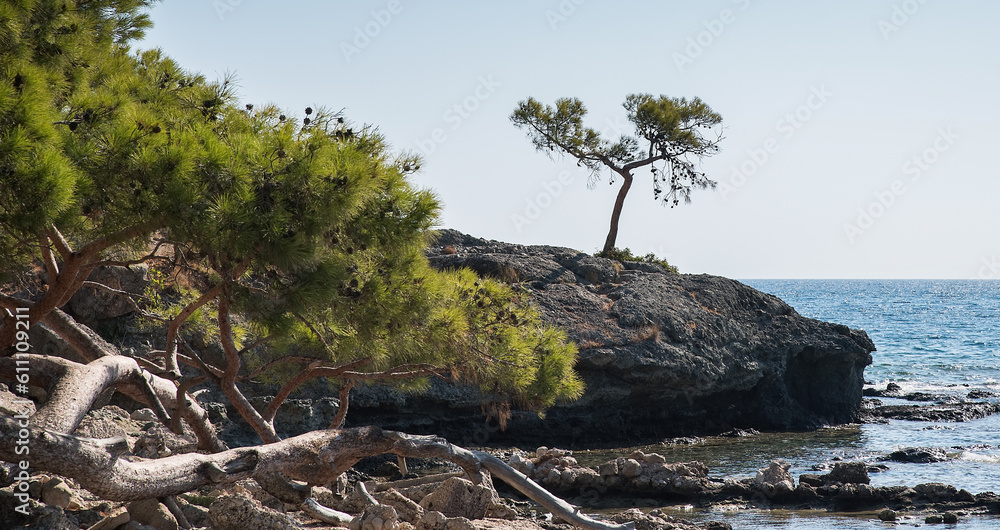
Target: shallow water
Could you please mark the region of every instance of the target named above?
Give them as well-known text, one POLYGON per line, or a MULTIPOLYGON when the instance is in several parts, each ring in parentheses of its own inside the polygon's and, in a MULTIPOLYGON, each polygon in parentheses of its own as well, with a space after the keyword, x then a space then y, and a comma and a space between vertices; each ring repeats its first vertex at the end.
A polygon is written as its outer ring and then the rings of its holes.
MULTIPOLYGON (((921 391, 964 398, 973 388, 1000 392, 1000 281, 844 280, 746 280, 748 285, 780 297, 804 316, 835 322, 866 330, 878 348, 872 365, 866 371, 866 379, 880 388, 893 381, 907 392, 921 391)), ((591 465, 638 450, 660 453, 672 462, 698 460, 706 464, 715 478, 749 478, 775 458, 788 460, 793 476, 812 471, 813 465, 855 460, 873 463, 896 448, 925 446, 945 448, 952 458, 946 463, 924 464, 884 462, 890 470, 871 474, 872 485, 885 486, 943 482, 974 493, 1000 490, 1000 415, 962 423, 913 422, 893 420, 886 424, 845 426, 804 433, 768 433, 746 438, 708 437, 704 443, 687 446, 659 445, 573 453, 582 464, 591 465)), ((677 514, 694 520, 725 520, 736 528, 855 529, 888 527, 873 514, 834 514, 818 512, 760 510, 722 511, 679 510, 677 514)), ((999 517, 975 517, 961 520, 961 529, 1000 528, 999 517)), ((923 517, 902 518, 899 527, 924 526, 923 517)), ((881 398, 885 404, 914 404, 906 401, 881 398)))
POLYGON ((877 520, 877 513, 833 513, 817 511, 760 510, 748 511, 744 510, 739 512, 680 513, 675 514, 693 521, 702 522, 717 520, 728 522, 737 530, 750 529, 768 529, 781 528, 798 530, 839 529, 861 530, 894 528, 956 528, 972 530, 994 530, 1000 527, 1000 517, 991 516, 987 517, 977 516, 961 518, 958 525, 925 525, 923 516, 901 516, 894 524, 877 520))

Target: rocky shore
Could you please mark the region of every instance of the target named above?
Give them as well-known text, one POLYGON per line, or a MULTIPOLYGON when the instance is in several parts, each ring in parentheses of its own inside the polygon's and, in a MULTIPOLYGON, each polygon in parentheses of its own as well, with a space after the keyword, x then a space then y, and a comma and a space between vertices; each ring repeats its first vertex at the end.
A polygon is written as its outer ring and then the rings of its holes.
POLYGON ((921 392, 905 393, 896 383, 889 383, 885 389, 869 388, 864 389, 863 394, 870 397, 863 399, 862 421, 869 423, 883 422, 892 419, 915 421, 950 422, 971 421, 1000 413, 1000 403, 986 401, 987 398, 997 397, 995 393, 981 389, 975 389, 967 393, 964 399, 956 396, 935 394, 921 392), (904 400, 920 404, 904 405, 887 405, 879 398, 890 398, 904 400))
MULTIPOLYGON (((864 331, 802 317, 781 300, 728 279, 704 275, 675 275, 648 263, 620 263, 557 247, 509 245, 446 231, 428 256, 436 268, 465 267, 511 282, 535 303, 547 320, 567 330, 581 350, 577 368, 589 387, 581 401, 556 406, 544 417, 516 412, 505 431, 483 420, 478 390, 437 382, 426 395, 403 394, 385 387, 355 388, 348 425, 372 424, 405 432, 439 434, 462 446, 482 446, 545 488, 586 510, 601 510, 609 522, 632 523, 638 530, 726 529, 724 522, 694 523, 655 507, 680 506, 724 510, 773 509, 864 512, 887 522, 903 517, 928 523, 951 522, 972 516, 1000 514, 1000 497, 989 492, 974 494, 943 483, 872 487, 869 474, 899 463, 935 463, 951 459, 949 448, 923 447, 900 448, 869 462, 819 462, 812 472, 793 477, 786 462, 777 459, 750 478, 719 477, 702 462, 675 462, 654 451, 641 451, 583 466, 570 450, 541 448, 529 453, 511 447, 564 447, 629 446, 684 436, 683 443, 703 443, 697 435, 753 436, 758 431, 806 430, 835 424, 897 420, 961 422, 1000 413, 1000 408, 983 389, 971 390, 965 398, 904 392, 897 386, 864 389, 863 373, 875 348, 864 331)), ((469 483, 457 467, 427 470, 443 463, 393 460, 371 460, 344 474, 338 483, 314 489, 315 499, 325 507, 354 515, 351 530, 565 530, 570 527, 495 480, 496 487, 469 483)), ((97 530, 299 528, 331 528, 307 512, 290 510, 250 480, 177 497, 172 506, 154 501, 110 504, 56 475, 38 475, 30 482, 31 512, 17 515, 12 487, 0 488, 0 528, 89 528, 97 530)), ((197 450, 194 437, 172 434, 151 411, 110 393, 108 404, 89 413, 74 435, 91 438, 126 440, 130 455, 152 459, 197 450)), ((338 408, 338 400, 315 391, 284 402, 275 427, 283 438, 326 427, 338 408)), ((195 394, 231 448, 260 442, 218 393, 203 389, 195 394)), ((68 308, 91 326, 118 325, 130 310, 112 298, 81 295, 68 308)), ((41 332, 32 342, 46 352, 65 348, 41 332)), ((141 292, 143 278, 125 275, 114 280, 141 292)), ((251 402, 263 409, 270 399, 263 386, 251 402)), ((122 343, 142 350, 145 337, 124 336, 122 343)))
MULTIPOLYGON (((912 486, 872 487, 869 472, 873 465, 865 462, 835 462, 827 473, 801 474, 797 480, 789 472, 789 464, 783 460, 774 460, 753 477, 741 479, 720 479, 711 477, 709 468, 698 462, 668 463, 662 455, 640 451, 591 467, 581 466, 569 451, 541 447, 534 454, 516 453, 509 458, 511 465, 546 487, 583 505, 598 506, 620 505, 623 498, 643 498, 673 504, 687 504, 702 508, 725 505, 741 508, 820 510, 843 512, 879 512, 886 510, 897 513, 936 515, 955 514, 1000 514, 1000 496, 993 493, 974 494, 942 483, 929 483, 912 486)), ((886 460, 899 457, 895 453, 886 460)))
MULTIPOLYGON (((589 466, 579 463, 572 451, 541 447, 530 453, 515 449, 494 449, 489 451, 543 487, 587 511, 600 510, 609 522, 634 523, 639 530, 704 529, 722 530, 731 527, 722 521, 694 523, 655 507, 678 506, 734 511, 759 509, 822 510, 833 512, 862 512, 887 521, 903 518, 933 523, 1000 514, 1000 496, 990 492, 974 494, 943 483, 929 483, 906 486, 872 486, 869 473, 884 471, 895 462, 939 462, 950 457, 942 448, 905 448, 872 461, 818 463, 816 471, 793 477, 785 460, 776 460, 749 478, 714 477, 710 468, 699 462, 670 462, 662 453, 637 451, 589 466)), ((354 515, 351 530, 567 530, 571 528, 499 481, 478 486, 467 480, 460 468, 431 460, 409 461, 409 470, 400 468, 396 459, 370 459, 342 476, 338 483, 313 489, 314 498, 325 507, 354 515)), ((0 489, 0 527, 5 528, 133 530, 199 528, 227 530, 334 527, 318 523, 309 513, 290 510, 250 480, 218 488, 208 488, 176 497, 174 511, 157 502, 110 503, 76 486, 73 481, 42 474, 31 481, 31 513, 23 516, 11 509, 18 504, 10 487, 0 489)), ((194 437, 173 435, 141 408, 131 413, 112 404, 90 412, 75 436, 124 438, 136 456, 153 457, 194 451, 194 437)), ((687 439, 687 443, 704 443, 698 439, 687 439)))

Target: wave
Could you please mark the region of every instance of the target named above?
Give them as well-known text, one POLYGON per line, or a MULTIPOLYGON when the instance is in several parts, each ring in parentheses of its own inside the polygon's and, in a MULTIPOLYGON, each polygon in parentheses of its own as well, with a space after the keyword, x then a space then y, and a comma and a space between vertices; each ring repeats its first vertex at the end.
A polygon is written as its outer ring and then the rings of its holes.
POLYGON ((1000 455, 994 455, 970 452, 968 451, 963 451, 957 459, 969 462, 982 463, 989 463, 1000 464, 1000 455))

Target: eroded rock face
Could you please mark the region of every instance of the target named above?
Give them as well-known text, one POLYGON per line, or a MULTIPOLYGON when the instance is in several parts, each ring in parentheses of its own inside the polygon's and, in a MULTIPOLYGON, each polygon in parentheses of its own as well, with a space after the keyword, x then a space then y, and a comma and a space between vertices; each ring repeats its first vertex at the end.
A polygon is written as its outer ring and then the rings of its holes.
POLYGON ((706 275, 676 275, 650 264, 624 264, 559 247, 514 245, 478 239, 452 231, 446 231, 427 255, 437 268, 469 267, 482 274, 513 281, 528 294, 548 322, 566 330, 581 349, 577 369, 588 386, 580 400, 551 408, 544 420, 531 413, 516 414, 505 432, 484 430, 476 391, 438 384, 423 396, 404 396, 378 389, 359 392, 352 406, 353 420, 411 432, 439 433, 456 442, 553 443, 569 447, 703 433, 714 434, 734 428, 793 430, 858 421, 864 371, 875 348, 865 332, 803 317, 779 299, 729 279, 706 275))

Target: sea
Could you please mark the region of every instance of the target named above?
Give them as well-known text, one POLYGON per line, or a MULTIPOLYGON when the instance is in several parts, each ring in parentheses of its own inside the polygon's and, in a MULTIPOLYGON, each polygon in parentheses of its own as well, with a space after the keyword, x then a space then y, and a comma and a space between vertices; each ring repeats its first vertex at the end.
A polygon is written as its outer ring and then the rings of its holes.
MULTIPOLYGON (((867 386, 884 389, 889 382, 899 384, 905 393, 922 392, 965 398, 971 390, 986 390, 1000 395, 1000 281, 988 280, 742 280, 747 285, 780 298, 802 315, 866 330, 876 346, 873 364, 865 370, 867 386)), ((704 443, 687 446, 646 446, 639 449, 664 455, 670 461, 700 460, 719 478, 750 478, 773 459, 782 458, 790 463, 793 477, 842 461, 864 461, 874 464, 893 450, 908 447, 935 447, 945 449, 950 457, 946 462, 927 464, 883 462, 889 470, 871 474, 872 486, 887 486, 942 482, 975 493, 987 491, 1000 492, 1000 414, 961 424, 891 420, 887 423, 839 426, 806 433, 767 433, 745 438, 707 438, 704 443)), ((799 529, 886 529, 875 513, 845 514, 759 509, 721 511, 671 506, 664 510, 698 521, 726 520, 736 529, 780 528, 799 529)), ((958 527, 965 529, 1000 529, 1000 516, 963 518, 958 527)), ((632 447, 609 451, 578 452, 575 456, 584 464, 631 452, 632 447)), ((924 517, 902 517, 897 526, 924 526, 924 517)), ((900 399, 879 398, 886 404, 913 404, 900 399)))

